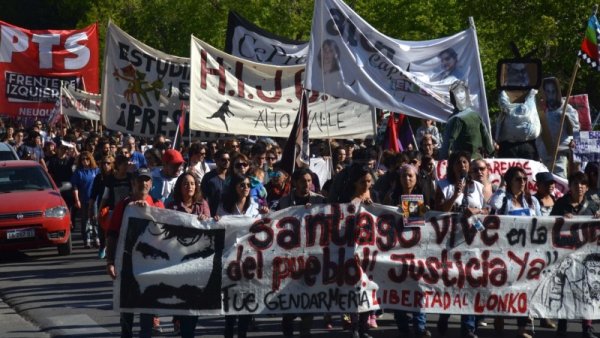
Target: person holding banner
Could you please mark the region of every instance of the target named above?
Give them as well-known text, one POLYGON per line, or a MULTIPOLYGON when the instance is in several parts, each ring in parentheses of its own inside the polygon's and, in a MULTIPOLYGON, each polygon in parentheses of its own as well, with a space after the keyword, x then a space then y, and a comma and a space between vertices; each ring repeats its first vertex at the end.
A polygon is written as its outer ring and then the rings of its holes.
MULTIPOLYGON (((367 204, 379 203, 379 195, 372 189, 374 181, 374 176, 370 167, 366 164, 353 163, 348 169, 348 182, 351 194, 343 194, 340 198, 340 203, 367 204)), ((372 338, 368 333, 370 327, 377 327, 376 317, 372 310, 358 314, 350 314, 353 338, 372 338)))
MULTIPOLYGON (((294 187, 291 193, 288 194, 281 198, 277 207, 277 210, 281 210, 289 207, 301 205, 305 206, 307 208, 314 204, 322 204, 326 202, 323 196, 313 192, 310 190, 312 185, 312 171, 307 168, 297 168, 292 175, 292 182, 294 187)), ((294 332, 293 321, 298 315, 296 314, 284 314, 282 317, 282 325, 283 335, 286 337, 294 337, 294 332)), ((309 338, 313 319, 313 314, 300 314, 301 321, 300 332, 300 338, 309 338)))
MULTIPOLYGON (((200 181, 195 173, 191 172, 186 172, 178 177, 173 190, 173 201, 167 204, 166 208, 175 210, 191 214, 197 215, 199 220, 204 221, 211 217, 210 210, 207 202, 202 196, 200 188, 200 181)), ((193 338, 196 325, 198 320, 198 316, 175 316, 173 319, 174 329, 175 333, 180 332, 182 338, 193 338)))
MULTIPOLYGON (((447 166, 448 170, 446 179, 438 181, 438 186, 436 190, 435 203, 437 211, 450 212, 457 212, 461 213, 461 217, 469 218, 470 216, 480 214, 487 214, 487 209, 484 208, 484 202, 483 185, 480 183, 471 179, 468 174, 469 173, 471 156, 468 152, 461 151, 451 153, 447 166)), ((472 315, 461 315, 461 334, 463 338, 476 338, 476 317, 472 315)), ((441 314, 438 321, 437 327, 440 334, 444 336, 447 331, 449 314, 441 314)))
MULTIPOLYGON (((575 216, 592 216, 596 218, 600 218, 600 205, 590 199, 585 197, 589 187, 587 176, 581 172, 577 172, 569 176, 568 180, 569 188, 569 192, 565 195, 557 200, 551 212, 551 216, 563 216, 566 218, 571 218, 575 216)), ((587 338, 597 338, 594 332, 591 320, 582 320, 582 337, 587 338)), ((558 322, 557 337, 567 337, 567 320, 561 318, 558 322)), ((553 295, 562 300, 562 294, 553 295)))
MULTIPOLYGON (((506 215, 536 217, 542 216, 539 202, 535 197, 531 195, 527 189, 527 173, 523 168, 517 167, 510 167, 505 173, 503 177, 503 182, 505 187, 498 188, 492 197, 490 204, 493 213, 497 215, 506 215)), ((533 336, 526 331, 526 327, 528 319, 527 317, 518 317, 517 322, 518 330, 517 337, 522 338, 530 338, 533 336)), ((503 327, 503 318, 496 318, 495 325, 496 330, 502 331, 503 327)), ((542 327, 551 327, 551 322, 543 318, 541 323, 542 327)))
MULTIPOLYGON (((258 217, 262 213, 268 213, 268 208, 264 207, 259 208, 259 205, 250 196, 251 183, 250 178, 246 175, 238 173, 234 173, 229 178, 230 180, 225 187, 219 207, 215 216, 216 221, 221 217, 229 215, 242 215, 254 218, 258 217)), ((234 328, 237 321, 237 338, 244 338, 247 336, 248 328, 251 321, 251 315, 229 316, 225 315, 225 323, 224 338, 233 338, 234 328)))
MULTIPOLYGON (((384 205, 401 206, 403 195, 421 195, 424 201, 429 201, 428 197, 424 196, 419 180, 418 169, 414 166, 410 164, 405 164, 400 167, 398 180, 393 182, 390 191, 384 199, 384 205)), ((416 338, 420 338, 431 337, 431 332, 426 329, 426 313, 413 312, 412 316, 413 326, 416 338)), ((410 335, 408 317, 406 311, 394 311, 394 318, 399 331, 402 337, 410 335)))
MULTIPOLYGON (((162 201, 153 199, 149 193, 152 186, 152 174, 147 168, 140 168, 134 174, 131 195, 122 200, 116 205, 107 230, 106 256, 107 264, 107 273, 112 280, 116 280, 117 274, 115 266, 115 259, 118 239, 125 209, 129 205, 133 205, 145 207, 150 206, 164 208, 162 201)), ((131 338, 133 335, 133 313, 120 313, 121 333, 121 338, 131 338)), ((140 316, 140 338, 150 338, 154 323, 154 315, 141 313, 140 316)))

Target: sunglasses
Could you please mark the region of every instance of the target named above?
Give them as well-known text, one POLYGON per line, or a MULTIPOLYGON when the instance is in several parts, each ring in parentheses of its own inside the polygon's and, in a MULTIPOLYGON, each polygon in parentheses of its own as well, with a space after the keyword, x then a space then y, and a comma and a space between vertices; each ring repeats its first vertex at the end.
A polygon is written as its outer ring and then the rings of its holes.
POLYGON ((232 147, 239 148, 239 144, 232 144, 232 147))
POLYGON ((251 187, 250 183, 247 183, 243 182, 238 185, 241 188, 249 188, 251 187))
POLYGON ((268 157, 267 160, 275 161, 277 158, 275 157, 268 157))
POLYGON ((236 164, 235 163, 235 167, 239 168, 244 167, 248 167, 249 165, 249 164, 244 162, 240 162, 236 164))

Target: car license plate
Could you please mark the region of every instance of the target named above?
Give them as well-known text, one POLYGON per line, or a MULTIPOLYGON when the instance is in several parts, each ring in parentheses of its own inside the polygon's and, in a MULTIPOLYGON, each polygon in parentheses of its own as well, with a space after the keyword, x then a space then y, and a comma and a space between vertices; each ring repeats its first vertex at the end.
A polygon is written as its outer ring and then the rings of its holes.
POLYGON ((35 237, 35 229, 31 228, 27 228, 29 229, 20 229, 7 231, 7 239, 9 240, 16 239, 31 238, 35 237))

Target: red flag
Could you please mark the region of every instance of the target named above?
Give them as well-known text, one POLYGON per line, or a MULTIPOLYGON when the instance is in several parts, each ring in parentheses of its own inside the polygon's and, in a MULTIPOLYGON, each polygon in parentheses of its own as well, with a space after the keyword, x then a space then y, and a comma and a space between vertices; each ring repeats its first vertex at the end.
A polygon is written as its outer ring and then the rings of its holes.
MULTIPOLYGON (((387 145, 387 149, 391 150, 394 152, 402 152, 402 147, 399 140, 398 135, 398 126, 401 122, 401 120, 397 122, 395 120, 394 113, 391 111, 388 120, 386 132, 387 136, 386 141, 387 145)), ((400 114, 400 120, 404 116, 400 114)))
POLYGON ((185 121, 186 107, 184 102, 182 100, 181 105, 181 114, 179 119, 178 128, 182 139, 184 135, 185 125, 185 121))

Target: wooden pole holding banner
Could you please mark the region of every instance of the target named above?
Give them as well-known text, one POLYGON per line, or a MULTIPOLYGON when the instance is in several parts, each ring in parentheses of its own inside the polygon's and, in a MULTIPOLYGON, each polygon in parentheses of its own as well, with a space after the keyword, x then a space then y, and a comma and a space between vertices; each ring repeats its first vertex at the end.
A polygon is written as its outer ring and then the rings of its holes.
POLYGON ((568 103, 568 100, 571 94, 577 72, 580 66, 581 59, 578 57, 573 70, 568 89, 567 93, 562 109, 561 118, 561 122, 555 148, 554 149, 553 161, 552 162, 550 172, 554 172, 554 170, 561 140, 562 133, 566 116, 566 111, 568 103))
MULTIPOLYGON (((577 72, 580 66, 581 57, 578 57, 574 67, 568 89, 563 106, 561 117, 561 122, 559 132, 554 151, 553 159, 551 167, 550 172, 553 172, 556 162, 559 147, 563 129, 566 115, 566 111, 568 103, 568 100, 571 95, 573 87, 577 72)), ((598 10, 598 5, 594 5, 592 12, 592 15, 596 15, 598 10)), ((586 29, 587 27, 587 20, 586 22, 586 29)))

